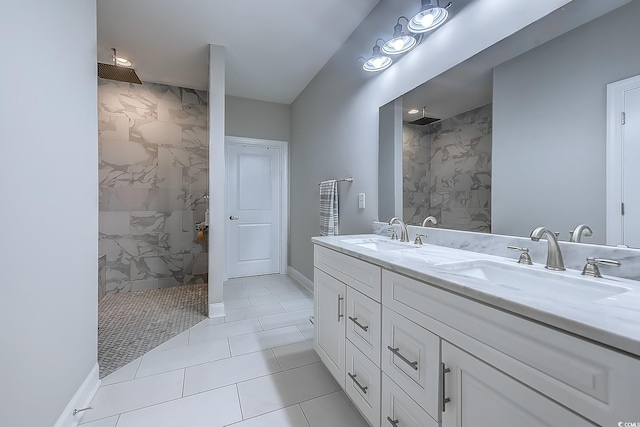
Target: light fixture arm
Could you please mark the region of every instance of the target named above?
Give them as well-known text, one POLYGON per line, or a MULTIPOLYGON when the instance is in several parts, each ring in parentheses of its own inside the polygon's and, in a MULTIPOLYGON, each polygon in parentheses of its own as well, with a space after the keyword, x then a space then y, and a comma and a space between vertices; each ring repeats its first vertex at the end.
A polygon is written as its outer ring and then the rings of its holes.
POLYGON ((117 61, 117 50, 114 48, 112 48, 112 59, 114 66, 118 66, 117 61))

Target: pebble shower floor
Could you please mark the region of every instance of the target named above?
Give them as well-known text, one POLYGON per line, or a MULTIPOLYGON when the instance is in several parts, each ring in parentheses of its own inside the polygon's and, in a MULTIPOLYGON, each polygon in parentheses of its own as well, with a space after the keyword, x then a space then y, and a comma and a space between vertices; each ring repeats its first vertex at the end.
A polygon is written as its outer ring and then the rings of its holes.
POLYGON ((110 293, 104 296, 99 303, 98 316, 98 361, 100 368, 100 379, 205 319, 207 310, 207 284, 195 284, 140 292, 110 293))

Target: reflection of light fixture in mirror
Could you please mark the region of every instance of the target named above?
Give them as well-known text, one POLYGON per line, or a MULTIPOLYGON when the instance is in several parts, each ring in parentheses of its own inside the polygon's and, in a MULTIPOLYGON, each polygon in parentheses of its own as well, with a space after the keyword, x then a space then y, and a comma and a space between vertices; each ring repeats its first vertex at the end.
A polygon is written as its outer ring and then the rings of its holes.
POLYGON ((373 52, 372 57, 365 61, 363 65, 363 70, 370 72, 374 72, 381 71, 389 67, 393 63, 392 59, 388 56, 382 54, 380 46, 378 44, 379 40, 385 41, 380 38, 376 40, 376 43, 373 48, 373 52))
POLYGON ((447 9, 453 4, 450 2, 444 7, 440 7, 440 0, 421 0, 422 5, 420 11, 408 22, 408 29, 414 33, 424 33, 436 29, 445 22, 448 16, 448 12, 447 9))
POLYGON ((394 27, 394 33, 391 39, 383 44, 382 51, 387 54, 399 54, 407 52, 417 46, 419 40, 412 34, 406 34, 403 30, 399 20, 404 19, 409 22, 408 18, 402 16, 398 18, 397 23, 394 27))
POLYGON ((408 115, 409 114, 413 115, 418 113, 421 111, 417 109, 412 109, 408 111, 408 115))

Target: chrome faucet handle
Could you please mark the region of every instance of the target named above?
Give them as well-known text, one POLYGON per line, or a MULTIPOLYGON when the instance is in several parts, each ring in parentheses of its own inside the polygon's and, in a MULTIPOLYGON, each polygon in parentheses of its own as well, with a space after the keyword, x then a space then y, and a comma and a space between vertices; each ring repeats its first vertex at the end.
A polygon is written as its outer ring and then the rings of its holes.
POLYGON ((391 229, 392 233, 391 240, 398 240, 398 238, 397 233, 395 229, 391 229))
POLYGON ((414 244, 418 245, 422 245, 423 244, 422 237, 425 237, 426 239, 427 235, 425 234, 417 234, 415 239, 414 244))
POLYGON ((597 264, 600 264, 612 266, 620 266, 621 264, 620 262, 613 260, 605 259, 601 259, 593 257, 587 257, 587 263, 584 268, 581 274, 588 277, 602 278, 599 268, 597 264))
POLYGON ((526 265, 533 265, 531 258, 529 254, 529 249, 527 248, 523 248, 515 246, 507 246, 507 248, 513 250, 522 252, 521 253, 518 262, 518 263, 526 265))

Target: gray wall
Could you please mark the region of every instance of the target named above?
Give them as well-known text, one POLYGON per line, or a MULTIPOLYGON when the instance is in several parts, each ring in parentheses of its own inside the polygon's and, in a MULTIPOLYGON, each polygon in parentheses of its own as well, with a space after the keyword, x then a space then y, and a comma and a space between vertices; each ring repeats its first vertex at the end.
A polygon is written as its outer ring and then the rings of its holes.
POLYGON ((194 223, 204 221, 208 178, 207 93, 203 91, 145 82, 139 85, 100 79, 98 83, 99 107, 99 144, 100 150, 99 169, 100 213, 99 217, 100 251, 106 255, 107 292, 138 291, 207 282, 207 242, 198 241, 194 223))
POLYGON ((485 7, 486 1, 475 1, 459 12, 453 4, 453 18, 439 30, 428 35, 423 43, 383 73, 373 74, 364 72, 356 58, 370 54, 371 47, 383 28, 391 28, 399 15, 412 13, 416 7, 416 2, 408 0, 381 0, 368 16, 292 104, 291 185, 291 234, 290 265, 308 278, 313 278, 313 248, 310 237, 319 235, 319 204, 317 183, 323 180, 354 176, 354 184, 341 183, 339 188, 340 206, 340 229, 343 234, 370 232, 372 220, 377 219, 378 201, 378 108, 419 85, 565 4, 567 0, 547 0, 543 2, 502 2, 500 8, 485 7), (367 209, 358 209, 357 198, 359 192, 367 193, 367 209))
POLYGON ((263 101, 230 96, 226 96, 225 99, 225 134, 229 136, 234 136, 261 139, 266 139, 291 142, 291 107, 287 105, 263 101))
POLYGON ((584 241, 591 243, 605 243, 605 204, 606 84, 640 74, 640 56, 636 54, 640 31, 640 2, 634 1, 525 54, 497 67, 494 72, 493 206, 493 233, 527 236, 536 226, 546 226, 561 233, 561 238, 568 239, 568 231, 581 223, 588 223, 594 231, 594 236, 584 241))
POLYGON ((19 427, 52 426, 97 362, 98 187, 97 170, 98 148, 97 137, 96 2, 80 0, 60 2, 25 0, 4 7, 0 16, 0 34, 3 56, 19 59, 4 64, 0 83, 2 122, 0 129, 3 165, 0 169, 0 194, 2 198, 0 213, 2 292, 0 299, 0 336, 3 342, 0 357, 0 410, 2 425, 19 427))

